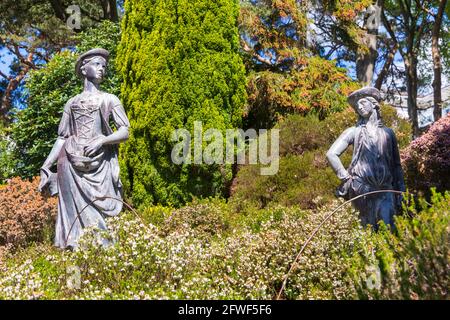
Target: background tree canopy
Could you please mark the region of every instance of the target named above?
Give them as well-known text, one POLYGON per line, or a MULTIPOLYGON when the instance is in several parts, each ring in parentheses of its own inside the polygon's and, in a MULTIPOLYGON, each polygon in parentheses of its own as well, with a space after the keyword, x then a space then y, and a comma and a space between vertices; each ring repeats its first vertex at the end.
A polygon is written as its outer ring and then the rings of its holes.
POLYGON ((51 60, 54 54, 66 48, 73 48, 81 39, 76 35, 93 27, 105 20, 117 23, 119 19, 119 15, 123 6, 123 0, 79 0, 75 3, 70 0, 23 0, 19 1, 11 0, 1 0, 0 5, 0 62, 8 64, 9 68, 0 70, 0 122, 11 122, 9 115, 13 107, 21 106, 24 102, 21 98, 23 94, 23 86, 28 73, 32 70, 38 70, 51 60))

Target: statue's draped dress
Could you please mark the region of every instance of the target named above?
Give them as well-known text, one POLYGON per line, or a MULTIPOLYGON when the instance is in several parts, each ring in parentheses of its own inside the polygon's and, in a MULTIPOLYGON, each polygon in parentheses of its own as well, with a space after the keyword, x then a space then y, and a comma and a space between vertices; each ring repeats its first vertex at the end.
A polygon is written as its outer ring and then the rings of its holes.
MULTIPOLYGON (((365 125, 361 125, 354 129, 354 133, 353 138, 349 142, 354 144, 354 149, 352 162, 348 170, 353 178, 349 192, 350 198, 370 192, 380 190, 386 190, 393 189, 403 191, 403 180, 397 143, 394 132, 392 130, 381 125, 375 129, 374 134, 369 134, 365 125)), ((370 224, 376 227, 377 221, 382 220, 386 223, 393 225, 393 217, 397 208, 394 194, 390 193, 379 193, 360 198, 353 201, 353 205, 359 210, 363 225, 370 224)))
POLYGON ((56 227, 55 245, 62 248, 69 246, 76 247, 79 238, 86 227, 96 227, 106 231, 105 217, 118 215, 122 208, 122 202, 117 200, 122 198, 122 187, 119 177, 119 165, 117 155, 117 145, 105 145, 91 157, 85 157, 84 149, 102 136, 107 136, 113 133, 109 124, 111 120, 117 128, 124 126, 129 127, 129 123, 124 110, 118 98, 111 94, 99 92, 90 94, 80 94, 69 100, 65 106, 58 132, 59 137, 65 139, 64 145, 58 157, 57 166, 58 204, 58 213, 56 227))

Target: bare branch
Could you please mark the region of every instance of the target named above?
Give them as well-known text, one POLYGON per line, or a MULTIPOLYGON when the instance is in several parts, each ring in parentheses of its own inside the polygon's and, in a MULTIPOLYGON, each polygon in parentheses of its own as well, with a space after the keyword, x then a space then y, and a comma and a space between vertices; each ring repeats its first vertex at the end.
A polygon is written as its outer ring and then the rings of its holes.
POLYGON ((380 89, 383 83, 394 60, 395 54, 398 49, 398 45, 399 44, 395 43, 394 44, 390 49, 385 60, 385 62, 382 69, 379 74, 375 83, 375 88, 380 89))
POLYGON ((241 46, 244 51, 252 55, 256 60, 260 62, 268 65, 272 67, 275 65, 272 63, 271 63, 270 59, 264 58, 255 52, 241 36, 241 46))
POLYGON ((435 17, 437 16, 431 11, 429 9, 425 7, 423 3, 419 3, 421 2, 419 0, 415 0, 417 7, 418 7, 423 11, 424 11, 430 15, 430 16, 435 17))
MULTIPOLYGON (((399 42, 388 20, 385 14, 384 9, 382 9, 381 16, 383 23, 391 38, 397 46, 399 46, 399 42)), ((402 49, 400 47, 399 49, 403 57, 404 55, 404 53, 402 49)))

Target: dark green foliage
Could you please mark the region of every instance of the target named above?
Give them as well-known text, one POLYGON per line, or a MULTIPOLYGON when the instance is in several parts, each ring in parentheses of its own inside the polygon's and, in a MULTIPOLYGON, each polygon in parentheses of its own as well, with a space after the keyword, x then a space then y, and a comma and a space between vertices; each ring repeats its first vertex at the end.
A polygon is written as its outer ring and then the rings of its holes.
POLYGON ((10 128, 6 127, 6 128, 0 123, 0 185, 5 183, 6 178, 13 176, 15 169, 15 163, 13 153, 14 146, 13 142, 9 136, 10 128))
MULTIPOLYGON (((275 127, 280 129, 280 160, 279 171, 276 175, 264 176, 259 174, 259 167, 255 165, 248 165, 241 167, 233 184, 233 193, 231 201, 240 209, 248 205, 253 205, 260 208, 275 204, 288 205, 298 204, 303 208, 315 208, 328 202, 334 198, 334 191, 339 184, 339 180, 327 162, 325 155, 327 150, 339 135, 347 128, 356 125, 356 115, 351 108, 334 114, 321 121, 316 115, 303 116, 296 114, 288 116, 275 127)), ((410 128, 407 122, 398 118, 395 109, 383 105, 381 113, 386 126, 393 128, 399 140, 399 148, 405 147, 408 143, 410 128)), ((351 159, 352 153, 349 149, 341 158, 344 166, 348 166, 351 159)))
POLYGON ((232 195, 231 202, 236 205, 236 209, 241 210, 243 205, 253 205, 260 208, 275 204, 282 204, 287 206, 300 204, 302 208, 314 208, 332 200, 334 197, 333 189, 340 183, 331 168, 328 168, 325 156, 325 150, 319 149, 314 151, 307 151, 300 155, 290 155, 280 158, 280 170, 276 175, 266 176, 259 176, 259 167, 255 166, 243 167, 239 172, 237 178, 237 186, 234 194, 232 195))
POLYGON ((13 175, 18 175, 24 177, 31 177, 37 175, 41 166, 49 153, 57 136, 57 130, 64 106, 69 99, 82 91, 82 80, 75 75, 74 66, 78 54, 94 47, 103 47, 110 51, 111 57, 105 81, 102 85, 102 90, 118 95, 120 81, 119 76, 115 75, 115 53, 120 34, 118 25, 111 22, 106 21, 98 26, 80 35, 80 43, 75 52, 65 51, 55 55, 49 63, 42 69, 31 72, 30 77, 26 84, 28 91, 28 105, 24 110, 15 110, 15 120, 11 129, 11 137, 14 142, 13 159, 16 165, 13 175))
POLYGON ((171 160, 171 153, 174 143, 170 138, 175 129, 185 128, 192 133, 194 121, 202 121, 204 130, 211 128, 222 130, 240 125, 245 97, 245 81, 244 68, 238 52, 239 48, 237 25, 238 5, 236 0, 206 1, 131 0, 125 3, 125 15, 122 21, 122 37, 119 49, 120 70, 123 77, 122 96, 131 124, 130 140, 121 149, 121 165, 125 189, 135 206, 159 203, 178 206, 191 199, 192 196, 222 195, 232 177, 231 166, 208 165, 174 165, 171 160))

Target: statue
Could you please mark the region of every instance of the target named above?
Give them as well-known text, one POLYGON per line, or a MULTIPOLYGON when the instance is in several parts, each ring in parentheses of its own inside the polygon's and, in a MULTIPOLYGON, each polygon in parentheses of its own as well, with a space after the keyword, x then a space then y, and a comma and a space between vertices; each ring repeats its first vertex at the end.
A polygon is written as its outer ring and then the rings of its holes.
MULTIPOLYGON (((355 197, 372 191, 393 189, 399 191, 405 191, 403 176, 396 137, 392 129, 385 127, 381 120, 379 103, 381 99, 380 93, 376 88, 366 87, 352 93, 348 97, 348 102, 355 110, 359 116, 356 126, 346 129, 328 150, 327 155, 328 161, 342 183, 336 191, 336 195, 348 200, 355 197), (338 157, 352 144, 353 145, 353 155, 350 167, 346 170, 338 157)), ((378 227, 378 221, 382 220, 385 224, 393 226, 393 216, 400 207, 402 199, 401 194, 382 192, 361 197, 353 201, 354 207, 359 211, 361 222, 365 226, 370 224, 376 231, 378 227)))
MULTIPOLYGON (((118 144, 128 139, 130 125, 123 107, 119 99, 114 95, 100 91, 99 86, 105 74, 109 53, 104 49, 98 48, 87 51, 76 60, 75 70, 77 74, 84 82, 83 92, 69 99, 64 108, 58 131, 58 137, 51 151, 41 169, 41 179, 39 187, 40 192, 48 192, 52 195, 58 194, 58 213, 56 227, 55 246, 62 248, 75 248, 84 228, 89 226, 96 227, 102 230, 107 230, 105 217, 118 215, 122 208, 122 202, 117 200, 122 198, 122 185, 119 177, 118 144), (57 161, 57 173, 52 173, 49 169, 57 161), (113 131, 110 126, 111 119, 117 130, 113 131)), ((108 240, 103 240, 104 245, 108 244, 108 240)))

